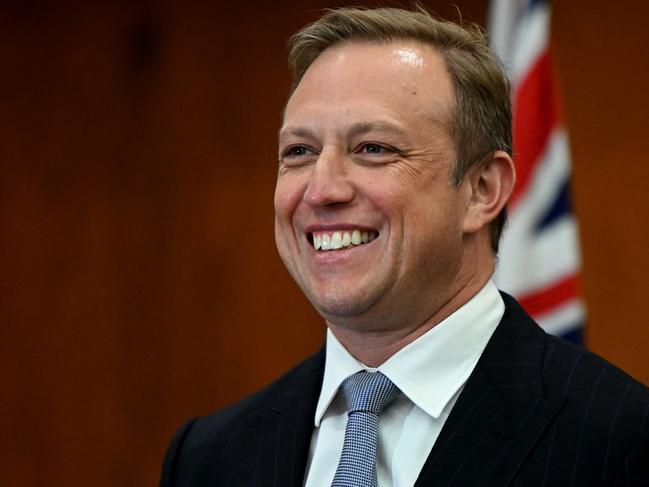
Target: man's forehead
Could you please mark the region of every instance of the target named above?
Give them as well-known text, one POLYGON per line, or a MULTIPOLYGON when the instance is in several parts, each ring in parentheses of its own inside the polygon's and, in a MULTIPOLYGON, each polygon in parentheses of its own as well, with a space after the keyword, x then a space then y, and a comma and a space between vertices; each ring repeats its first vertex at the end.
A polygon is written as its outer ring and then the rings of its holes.
POLYGON ((346 51, 372 51, 376 52, 383 51, 385 57, 391 56, 412 64, 421 65, 425 56, 430 53, 440 54, 438 50, 432 45, 413 39, 397 39, 381 41, 351 39, 336 43, 322 51, 314 60, 314 62, 321 57, 325 55, 330 55, 343 56, 346 51))
POLYGON ((424 61, 423 54, 421 49, 417 49, 411 46, 402 46, 398 47, 394 50, 394 54, 402 63, 418 67, 423 67, 424 61))
POLYGON ((355 104, 360 100, 366 100, 371 113, 373 100, 404 102, 399 108, 418 111, 423 109, 434 111, 438 122, 448 122, 454 103, 453 85, 442 54, 432 46, 411 40, 396 40, 387 42, 348 41, 334 45, 321 53, 307 70, 288 100, 284 110, 283 123, 290 112, 309 110, 311 105, 328 104, 352 100, 355 104))
POLYGON ((445 65, 444 56, 437 48, 430 44, 413 39, 398 39, 382 41, 370 41, 353 39, 336 43, 325 49, 314 59, 306 70, 304 75, 313 67, 325 63, 343 63, 350 57, 367 56, 383 63, 394 63, 403 69, 422 68, 428 64, 445 65))

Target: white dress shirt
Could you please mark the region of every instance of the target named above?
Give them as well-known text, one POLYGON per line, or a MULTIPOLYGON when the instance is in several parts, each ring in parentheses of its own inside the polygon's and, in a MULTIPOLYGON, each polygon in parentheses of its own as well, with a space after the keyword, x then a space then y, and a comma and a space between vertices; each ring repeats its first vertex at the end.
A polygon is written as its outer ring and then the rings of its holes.
POLYGON ((376 369, 369 368, 354 358, 335 337, 329 329, 327 333, 326 360, 323 383, 315 415, 315 427, 312 437, 305 479, 305 487, 330 487, 341 455, 347 418, 345 400, 337 390, 345 378, 361 370, 380 371, 400 389, 401 393, 379 416, 379 434, 377 454, 378 483, 380 487, 409 487, 413 486, 456 400, 504 313, 504 304, 494 284, 490 280, 478 294, 447 318, 395 354, 376 369))

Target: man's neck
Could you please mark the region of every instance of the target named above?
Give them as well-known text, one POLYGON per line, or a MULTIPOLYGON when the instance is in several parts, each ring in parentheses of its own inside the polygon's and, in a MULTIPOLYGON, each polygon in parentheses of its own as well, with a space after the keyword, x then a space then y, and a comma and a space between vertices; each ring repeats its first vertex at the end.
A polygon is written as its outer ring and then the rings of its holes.
POLYGON ((434 310, 429 316, 415 320, 410 324, 403 324, 385 329, 373 329, 339 326, 332 322, 327 322, 329 327, 339 341, 357 360, 370 367, 378 367, 400 350, 408 345, 440 323, 475 296, 486 283, 488 278, 483 281, 462 288, 439 306, 433 306, 434 310))

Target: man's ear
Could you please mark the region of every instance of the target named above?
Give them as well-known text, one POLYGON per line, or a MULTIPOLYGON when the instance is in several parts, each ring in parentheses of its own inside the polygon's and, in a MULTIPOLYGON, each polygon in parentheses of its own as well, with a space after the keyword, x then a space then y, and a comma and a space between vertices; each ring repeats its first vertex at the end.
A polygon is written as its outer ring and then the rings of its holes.
POLYGON ((474 233, 486 226, 498 216, 508 200, 513 190, 516 177, 514 165, 511 156, 505 152, 498 150, 488 155, 479 163, 469 168, 465 176, 470 186, 470 196, 464 222, 464 233, 474 233))

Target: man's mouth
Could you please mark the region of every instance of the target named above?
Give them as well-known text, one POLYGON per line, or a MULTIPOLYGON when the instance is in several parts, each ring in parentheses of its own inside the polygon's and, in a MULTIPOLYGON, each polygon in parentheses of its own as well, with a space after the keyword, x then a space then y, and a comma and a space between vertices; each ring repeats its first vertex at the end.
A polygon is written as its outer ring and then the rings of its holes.
POLYGON ((344 249, 369 243, 378 237, 378 231, 370 231, 355 229, 356 230, 322 231, 311 232, 307 234, 307 238, 312 244, 316 251, 327 251, 344 249))

